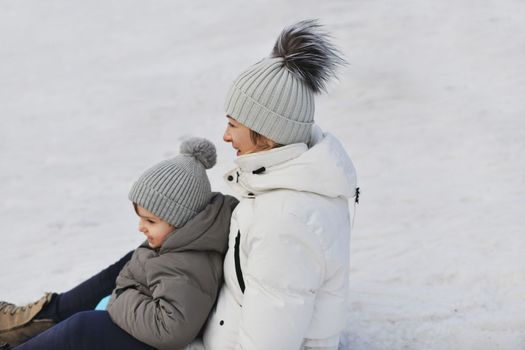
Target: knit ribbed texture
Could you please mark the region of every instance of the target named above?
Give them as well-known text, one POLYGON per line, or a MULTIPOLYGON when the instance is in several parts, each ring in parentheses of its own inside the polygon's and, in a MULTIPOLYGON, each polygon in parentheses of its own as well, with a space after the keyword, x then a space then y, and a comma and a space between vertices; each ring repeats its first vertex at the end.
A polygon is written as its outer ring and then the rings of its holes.
POLYGON ((132 187, 129 195, 129 199, 175 227, 181 227, 203 209, 211 199, 211 187, 203 164, 191 155, 179 155, 174 158, 160 163, 145 171, 132 187))
POLYGON ((249 128, 270 139, 283 145, 301 142, 308 143, 314 119, 314 95, 304 82, 292 73, 284 66, 282 58, 267 58, 254 65, 244 72, 236 79, 227 96, 225 106, 226 114, 249 128))

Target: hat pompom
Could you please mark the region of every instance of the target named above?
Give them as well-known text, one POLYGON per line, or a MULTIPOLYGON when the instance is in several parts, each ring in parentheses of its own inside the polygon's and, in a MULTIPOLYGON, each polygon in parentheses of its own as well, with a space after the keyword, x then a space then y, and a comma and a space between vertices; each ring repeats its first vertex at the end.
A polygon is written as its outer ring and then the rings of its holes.
POLYGON ((216 163, 217 156, 216 152, 216 148, 212 142, 204 138, 193 137, 186 140, 182 143, 180 149, 180 153, 190 155, 194 157, 202 163, 205 169, 209 169, 213 167, 216 163))
POLYGON ((271 56, 275 58, 282 58, 285 66, 294 74, 300 77, 315 94, 325 90, 327 81, 331 78, 336 76, 336 68, 346 63, 339 52, 332 44, 329 40, 329 35, 320 30, 321 28, 317 20, 304 20, 288 27, 283 30, 275 43, 271 56))

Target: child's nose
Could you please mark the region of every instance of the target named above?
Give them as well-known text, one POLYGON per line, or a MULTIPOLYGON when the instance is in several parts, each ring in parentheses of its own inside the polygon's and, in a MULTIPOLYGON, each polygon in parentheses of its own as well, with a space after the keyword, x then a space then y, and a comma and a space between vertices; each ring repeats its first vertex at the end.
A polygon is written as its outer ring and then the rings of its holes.
POLYGON ((138 230, 143 233, 146 233, 146 228, 142 221, 143 220, 139 221, 139 223, 138 230))

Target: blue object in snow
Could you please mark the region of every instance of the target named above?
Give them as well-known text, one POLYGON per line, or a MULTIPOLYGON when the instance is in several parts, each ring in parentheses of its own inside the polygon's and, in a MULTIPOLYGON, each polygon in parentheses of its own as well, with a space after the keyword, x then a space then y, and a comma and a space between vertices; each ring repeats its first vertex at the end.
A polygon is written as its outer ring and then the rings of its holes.
POLYGON ((106 310, 108 302, 109 302, 111 295, 109 295, 101 299, 95 308, 95 310, 106 310))

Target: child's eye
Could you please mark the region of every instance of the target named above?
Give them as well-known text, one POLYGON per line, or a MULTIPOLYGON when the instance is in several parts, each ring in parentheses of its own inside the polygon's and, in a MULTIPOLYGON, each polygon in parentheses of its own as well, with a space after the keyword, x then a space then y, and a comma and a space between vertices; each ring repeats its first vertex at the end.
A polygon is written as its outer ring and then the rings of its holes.
POLYGON ((147 222, 151 224, 154 224, 155 222, 153 220, 147 219, 147 222))
POLYGON ((236 127, 230 122, 228 122, 228 126, 234 128, 232 127, 236 127))

